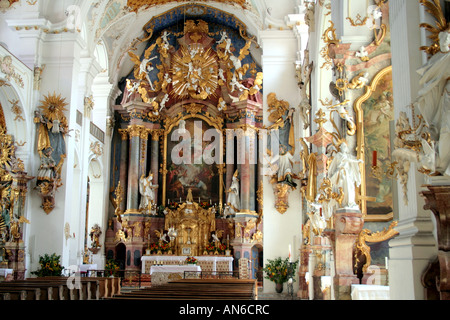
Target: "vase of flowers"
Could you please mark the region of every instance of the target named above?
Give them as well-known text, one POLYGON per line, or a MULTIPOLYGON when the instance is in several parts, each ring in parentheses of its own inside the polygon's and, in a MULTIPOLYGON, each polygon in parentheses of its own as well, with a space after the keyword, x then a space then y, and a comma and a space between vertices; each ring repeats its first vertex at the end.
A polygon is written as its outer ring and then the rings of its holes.
POLYGON ((63 271, 64 267, 61 266, 60 262, 61 256, 57 255, 55 253, 51 255, 46 254, 43 256, 39 256, 39 260, 40 268, 36 271, 30 273, 37 276, 37 277, 56 276, 61 276, 63 271))
POLYGON ((205 248, 208 253, 208 254, 213 255, 216 248, 215 249, 215 244, 213 243, 208 243, 205 248))
POLYGON ((195 257, 187 257, 185 261, 187 265, 188 264, 191 264, 196 265, 198 261, 195 257))
POLYGON ((117 264, 115 260, 111 259, 106 262, 105 267, 106 275, 108 275, 111 277, 117 276, 117 274, 120 268, 118 264, 117 264))
POLYGON ((265 278, 268 279, 276 284, 276 289, 277 293, 281 293, 283 290, 283 284, 289 280, 289 268, 291 268, 292 278, 294 275, 294 271, 297 267, 298 261, 293 262, 289 262, 289 258, 283 259, 280 257, 273 260, 268 259, 268 260, 263 270, 265 273, 265 278))

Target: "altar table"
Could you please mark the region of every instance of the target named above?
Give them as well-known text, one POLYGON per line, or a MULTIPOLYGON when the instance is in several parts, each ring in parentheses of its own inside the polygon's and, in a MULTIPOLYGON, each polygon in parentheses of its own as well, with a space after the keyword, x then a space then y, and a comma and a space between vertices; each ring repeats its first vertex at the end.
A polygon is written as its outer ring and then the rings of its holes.
MULTIPOLYGON (((209 272, 233 272, 233 262, 234 258, 231 256, 216 256, 212 255, 208 256, 194 256, 198 261, 198 266, 200 266, 202 271, 209 272)), ((187 257, 185 256, 153 255, 145 255, 141 257, 142 266, 142 270, 141 270, 143 274, 150 274, 150 268, 156 264, 171 265, 183 265, 187 257)))
POLYGON ((352 300, 390 300, 390 291, 389 286, 371 285, 351 285, 351 294, 352 300))
POLYGON ((12 269, 0 268, 0 281, 3 281, 7 279, 8 275, 13 275, 13 271, 15 270, 12 269))
POLYGON ((183 279, 184 277, 184 272, 188 271, 189 272, 201 272, 201 267, 194 265, 162 265, 160 266, 152 266, 150 269, 150 275, 152 276, 151 280, 152 286, 157 286, 161 285, 166 284, 171 281, 183 279))
POLYGON ((152 266, 150 269, 150 276, 154 273, 160 272, 171 273, 184 273, 185 271, 194 272, 201 272, 201 267, 200 267, 196 265, 164 265, 160 266, 152 266))

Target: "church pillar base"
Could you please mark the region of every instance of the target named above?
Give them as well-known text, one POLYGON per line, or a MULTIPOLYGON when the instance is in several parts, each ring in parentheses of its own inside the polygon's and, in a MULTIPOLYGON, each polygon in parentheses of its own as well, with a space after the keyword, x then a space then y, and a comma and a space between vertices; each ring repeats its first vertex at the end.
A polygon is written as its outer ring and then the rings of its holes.
POLYGON ((359 284, 359 281, 356 275, 336 275, 334 278, 334 287, 335 299, 338 300, 351 300, 351 285, 354 284, 359 284))

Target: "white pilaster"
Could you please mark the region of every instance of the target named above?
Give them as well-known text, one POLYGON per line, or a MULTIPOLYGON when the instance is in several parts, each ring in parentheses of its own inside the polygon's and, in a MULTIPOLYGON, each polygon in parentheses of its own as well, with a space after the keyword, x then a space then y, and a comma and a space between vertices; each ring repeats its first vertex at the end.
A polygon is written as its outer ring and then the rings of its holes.
MULTIPOLYGON (((421 281, 422 274, 430 261, 437 253, 436 243, 433 234, 433 223, 431 217, 431 212, 423 210, 424 202, 419 195, 424 179, 417 171, 416 165, 412 164, 409 172, 408 191, 409 205, 404 205, 402 196, 397 197, 398 218, 399 222, 397 229, 400 234, 390 242, 389 281, 391 299, 410 300, 419 300, 424 298, 424 291, 421 281)), ((420 13, 423 9, 418 1, 397 0, 390 1, 391 33, 395 115, 397 120, 401 111, 406 111, 412 120, 410 104, 416 99, 419 88, 419 78, 416 71, 422 64, 422 55, 419 49, 421 45, 421 31, 419 27, 420 19, 420 13)), ((402 186, 399 185, 398 190, 402 190, 402 186)))

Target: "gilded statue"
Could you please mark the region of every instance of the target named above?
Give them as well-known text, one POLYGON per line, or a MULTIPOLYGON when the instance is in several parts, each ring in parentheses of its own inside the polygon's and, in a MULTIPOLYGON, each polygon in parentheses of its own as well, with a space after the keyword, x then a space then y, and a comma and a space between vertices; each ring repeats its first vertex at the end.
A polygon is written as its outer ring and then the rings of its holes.
POLYGON ((55 194, 58 188, 62 185, 61 180, 61 172, 62 166, 66 157, 66 148, 65 137, 69 132, 67 119, 64 114, 67 104, 61 95, 52 94, 45 97, 35 114, 34 122, 38 125, 38 144, 37 148, 41 161, 40 166, 38 171, 37 184, 36 188, 42 198, 42 206, 47 215, 54 209, 55 194))
POLYGON ((91 248, 93 249, 97 249, 101 248, 100 239, 100 237, 102 233, 100 226, 97 224, 95 224, 91 229, 89 235, 91 239, 91 248))

